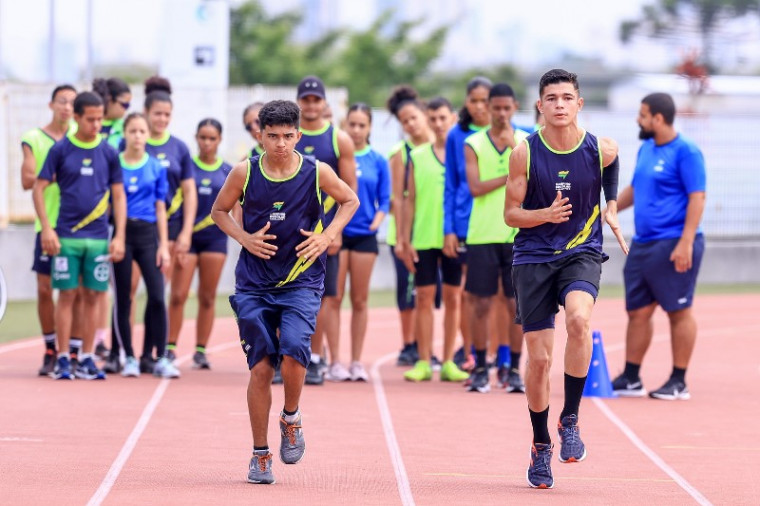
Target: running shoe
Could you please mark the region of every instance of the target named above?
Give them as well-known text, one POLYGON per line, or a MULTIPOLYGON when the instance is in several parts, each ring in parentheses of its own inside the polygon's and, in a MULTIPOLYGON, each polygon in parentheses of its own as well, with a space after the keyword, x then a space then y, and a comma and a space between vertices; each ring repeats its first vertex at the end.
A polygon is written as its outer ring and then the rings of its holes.
POLYGON ((647 393, 639 377, 632 381, 624 373, 621 374, 612 381, 612 388, 615 394, 621 397, 644 397, 647 393))
POLYGON ((109 355, 109 351, 108 349, 103 342, 98 342, 95 348, 94 354, 99 358, 103 360, 107 359, 109 355))
POLYGON ((283 380, 281 372, 281 366, 279 363, 274 369, 274 376, 273 374, 272 384, 283 384, 283 380))
POLYGON ((180 377, 180 372, 176 366, 165 357, 163 357, 157 361, 153 369, 152 375, 167 379, 172 379, 180 377))
POLYGON ((466 359, 464 349, 464 347, 460 347, 455 353, 453 358, 453 362, 459 367, 461 368, 462 364, 464 364, 464 363, 466 359))
POLYGON ((520 376, 518 369, 511 368, 509 372, 506 390, 507 393, 525 393, 525 386, 520 376))
POLYGON ((535 443, 531 445, 530 462, 526 475, 528 483, 532 488, 547 489, 553 488, 554 483, 551 468, 551 460, 553 452, 553 444, 547 444, 535 443))
POLYGON ((249 470, 247 480, 249 483, 260 484, 275 484, 275 479, 272 470, 272 455, 268 450, 260 451, 254 451, 254 452, 249 465, 249 470))
POLYGON ((98 368, 90 355, 86 355, 77 365, 75 369, 75 376, 80 379, 91 380, 102 380, 106 378, 105 372, 98 368))
POLYGON ((56 355, 54 350, 50 349, 45 352, 43 359, 43 363, 38 372, 39 376, 48 376, 54 373, 56 364, 56 355))
POLYGON ((476 368, 471 377, 471 383, 468 390, 472 392, 488 393, 490 390, 490 384, 488 372, 488 368, 476 368))
POLYGON ((325 375, 325 379, 329 381, 336 382, 340 382, 347 381, 351 379, 351 375, 347 368, 340 362, 336 362, 330 365, 329 369, 325 375))
POLYGON ((436 372, 441 370, 442 363, 439 358, 434 355, 431 357, 430 366, 431 364, 431 369, 436 372))
POLYGON ((353 361, 349 368, 350 377, 351 381, 360 381, 367 382, 369 378, 367 373, 365 369, 361 363, 357 361, 353 361))
POLYGON ((498 388, 502 389, 506 389, 508 385, 508 382, 510 370, 508 366, 504 365, 500 365, 497 370, 497 384, 498 388))
POLYGON ((206 370, 210 369, 210 363, 207 358, 206 354, 203 352, 196 351, 192 357, 193 363, 193 368, 196 369, 206 369, 206 370))
POLYGON ((307 367, 305 378, 305 385, 322 385, 324 382, 324 377, 320 369, 320 364, 312 361, 311 360, 307 367))
POLYGON ((450 360, 443 363, 440 370, 440 381, 457 382, 461 382, 465 381, 469 378, 469 374, 467 372, 463 371, 456 365, 454 361, 450 360))
POLYGON ((285 414, 281 412, 279 422, 281 434, 280 458, 284 464, 295 464, 301 461, 305 452, 305 442, 302 429, 302 418, 299 410, 296 420, 288 423, 285 419, 285 414))
POLYGON ((140 377, 140 369, 138 360, 134 357, 127 357, 123 368, 120 374, 124 377, 140 377))
POLYGON ((69 358, 65 356, 57 357, 56 365, 52 377, 57 380, 64 379, 69 380, 73 380, 75 377, 71 369, 71 364, 69 358))
MULTIPOLYGON (((109 357, 104 364, 103 371, 109 374, 115 374, 120 372, 122 368, 120 361, 118 357, 109 357)), ((138 365, 138 373, 139 371, 139 363, 138 365)))
POLYGON ((656 399, 667 400, 686 400, 690 399, 690 394, 688 388, 684 382, 671 377, 663 386, 656 390, 649 393, 649 396, 656 399))
POLYGON ((572 414, 564 417, 558 424, 558 432, 561 439, 561 448, 559 458, 559 462, 566 463, 579 462, 585 459, 587 455, 584 443, 580 438, 580 434, 577 415, 572 414))
POLYGON ((396 364, 398 366, 413 366, 419 358, 418 352, 415 344, 407 344, 400 352, 397 359, 396 364))
POLYGON ((156 365, 157 361, 152 357, 148 356, 144 356, 140 358, 140 373, 152 374, 156 365))
POLYGON ((415 364, 413 368, 409 370, 404 373, 404 378, 409 381, 419 382, 422 381, 430 381, 432 378, 432 370, 431 366, 429 362, 424 360, 418 360, 415 364))
POLYGON ((175 351, 172 349, 167 349, 165 353, 165 357, 170 361, 174 363, 177 357, 175 351))

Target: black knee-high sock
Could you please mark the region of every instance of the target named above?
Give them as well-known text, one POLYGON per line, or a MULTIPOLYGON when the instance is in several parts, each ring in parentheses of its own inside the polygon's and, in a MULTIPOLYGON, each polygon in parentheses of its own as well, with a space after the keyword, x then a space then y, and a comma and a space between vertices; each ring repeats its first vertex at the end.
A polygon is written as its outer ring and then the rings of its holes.
POLYGON ((563 409, 560 415, 560 420, 562 420, 565 416, 573 414, 577 416, 582 395, 586 380, 586 376, 580 378, 571 376, 566 373, 564 375, 565 397, 565 401, 563 409))
POLYGON ((549 406, 546 409, 540 412, 535 412, 529 409, 530 418, 533 430, 533 443, 551 444, 551 439, 548 428, 548 418, 549 406))
POLYGON ((510 368, 514 370, 519 370, 521 356, 521 352, 517 352, 511 351, 510 354, 510 368))

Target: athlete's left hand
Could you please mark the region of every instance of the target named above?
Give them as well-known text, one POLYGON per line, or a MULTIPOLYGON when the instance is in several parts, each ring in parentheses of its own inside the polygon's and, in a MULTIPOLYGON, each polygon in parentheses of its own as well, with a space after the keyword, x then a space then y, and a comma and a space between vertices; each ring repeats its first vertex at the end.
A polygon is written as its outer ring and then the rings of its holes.
POLYGON ((674 266, 677 273, 683 273, 692 268, 693 244, 691 242, 682 238, 678 242, 675 247, 670 256, 670 261, 674 262, 674 266))
POLYGON ((322 233, 316 233, 302 229, 300 229, 300 233, 308 238, 297 245, 296 250, 298 257, 303 257, 307 260, 313 260, 327 250, 331 243, 330 238, 322 233))
POLYGON ((617 217, 616 207, 609 206, 603 210, 603 220, 609 225, 617 240, 624 254, 628 256, 629 248, 623 236, 617 217))
POLYGON ((116 263, 121 261, 124 257, 125 253, 125 243, 123 238, 115 237, 111 241, 109 245, 109 251, 110 257, 112 262, 116 263))
POLYGON ((156 256, 156 264, 160 269, 164 276, 168 276, 170 272, 171 266, 171 256, 167 246, 160 246, 157 251, 156 256))

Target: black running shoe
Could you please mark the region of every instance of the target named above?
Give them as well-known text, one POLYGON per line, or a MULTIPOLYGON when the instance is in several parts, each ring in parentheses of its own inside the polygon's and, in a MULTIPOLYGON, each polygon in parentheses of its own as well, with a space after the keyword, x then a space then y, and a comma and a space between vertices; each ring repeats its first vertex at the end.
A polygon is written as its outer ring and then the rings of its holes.
POLYGON ((490 382, 489 380, 488 369, 484 368, 476 368, 471 377, 472 380, 469 386, 469 391, 473 392, 488 393, 490 390, 490 382))
POLYGON ((324 382, 324 376, 320 369, 320 363, 310 362, 307 368, 305 379, 305 384, 310 385, 322 385, 324 382))
POLYGON ((621 374, 612 381, 612 388, 615 394, 621 397, 644 397, 647 393, 639 377, 634 380, 629 379, 625 374, 621 374))
POLYGON ((452 359, 455 364, 461 369, 461 366, 466 362, 467 358, 464 351, 464 347, 460 347, 455 353, 453 359, 452 359))
POLYGON ((419 356, 416 347, 412 344, 408 344, 401 350, 398 356, 396 364, 398 366, 412 366, 419 360, 419 356))
POLYGON ((551 466, 551 461, 553 450, 553 444, 546 444, 536 443, 531 445, 531 453, 529 466, 527 470, 527 481, 532 488, 547 489, 552 488, 554 484, 551 466))
POLYGON ((509 370, 507 383, 506 390, 507 393, 525 393, 525 386, 520 376, 518 369, 513 368, 509 370))
POLYGON ((508 385, 509 372, 509 368, 505 365, 500 365, 497 370, 497 386, 501 389, 505 389, 508 385))
POLYGON ((153 374, 153 373, 157 360, 151 357, 140 357, 140 372, 147 374, 153 374))
MULTIPOLYGON (((210 363, 207 358, 206 354, 204 352, 196 351, 193 356, 192 361, 193 359, 193 368, 196 369, 206 369, 206 370, 210 369, 210 363)), ((168 351, 167 353, 167 359, 168 357, 168 351)))
POLYGON ((49 376, 54 373, 56 362, 56 354, 54 350, 46 350, 45 354, 43 358, 43 364, 40 368, 38 372, 39 376, 49 376))
POLYGON ((108 349, 103 342, 99 342, 96 346, 95 349, 94 354, 99 358, 103 360, 107 359, 109 355, 109 351, 108 349))
POLYGON ((649 396, 656 399, 667 400, 686 400, 690 399, 690 393, 685 383, 671 377, 663 386, 656 390, 649 393, 649 396))

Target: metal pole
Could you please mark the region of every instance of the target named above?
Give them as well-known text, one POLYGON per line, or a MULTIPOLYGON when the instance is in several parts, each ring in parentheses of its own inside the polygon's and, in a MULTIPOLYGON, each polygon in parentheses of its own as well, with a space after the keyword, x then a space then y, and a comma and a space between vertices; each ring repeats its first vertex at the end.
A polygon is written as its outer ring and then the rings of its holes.
POLYGON ((87 28, 86 33, 86 51, 87 57, 85 75, 86 82, 91 83, 93 79, 93 11, 93 4, 92 0, 87 0, 86 7, 86 24, 87 28))
POLYGON ((55 0, 49 0, 49 15, 48 38, 48 79, 50 83, 55 82, 55 0))

